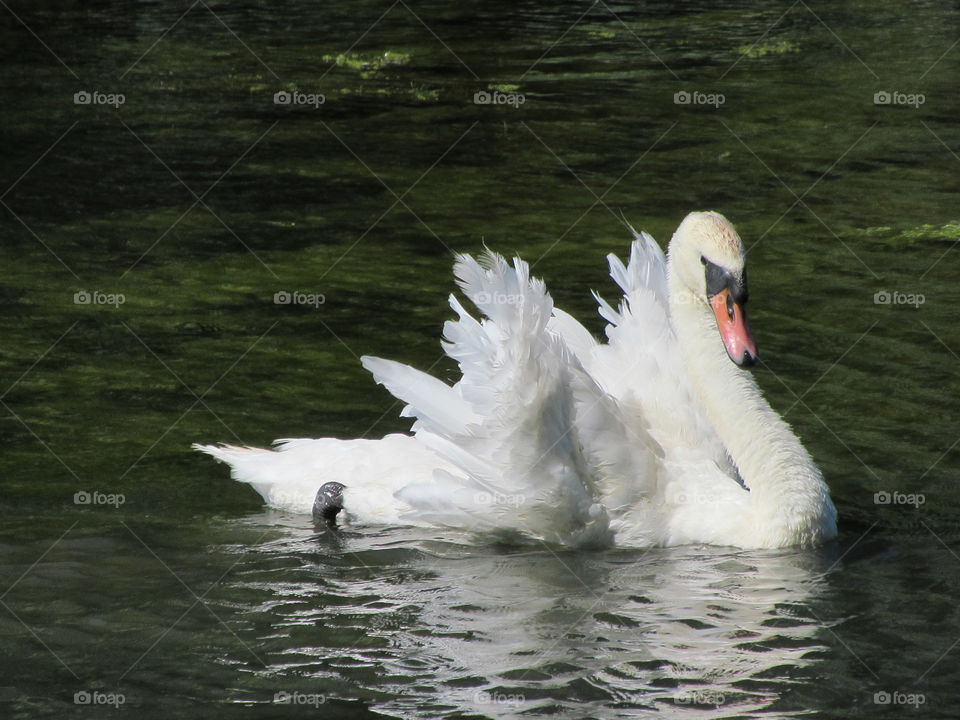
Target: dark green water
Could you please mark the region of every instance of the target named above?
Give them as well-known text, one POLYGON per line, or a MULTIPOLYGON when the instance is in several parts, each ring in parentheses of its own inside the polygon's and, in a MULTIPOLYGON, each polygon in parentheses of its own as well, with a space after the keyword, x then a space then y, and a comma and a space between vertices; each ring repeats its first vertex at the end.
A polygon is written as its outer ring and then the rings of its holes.
POLYGON ((958 472, 960 336, 956 318, 958 220, 960 12, 938 3, 755 3, 535 4, 79 3, 9 3, 0 8, 0 200, 0 503, 4 517, 0 553, 0 699, 5 717, 538 717, 940 717, 957 717, 960 667, 958 472), (665 242, 686 212, 707 207, 727 213, 750 245, 752 323, 765 363, 756 373, 771 402, 797 429, 825 472, 841 515, 840 539, 817 552, 753 553, 707 548, 558 554, 475 544, 455 534, 382 527, 318 533, 309 520, 264 510, 252 490, 229 481, 224 468, 188 451, 193 441, 264 444, 280 436, 377 436, 407 427, 396 405, 356 361, 364 352, 399 359, 451 378, 453 365, 438 358, 453 251, 500 250, 530 259, 559 304, 600 331, 589 289, 612 294, 603 255, 628 248, 623 218, 665 242), (474 104, 475 92, 496 89, 525 96, 520 106, 474 104), (279 91, 325 95, 323 105, 276 105, 279 91), (274 304, 282 291, 323 295, 317 307, 274 304), (922 506, 874 503, 879 491, 924 495, 922 506), (123 504, 77 505, 75 492, 123 494, 123 504), (82 91, 124 95, 122 105, 74 103, 82 91), (717 106, 674 103, 682 91, 724 96, 717 106), (879 304, 882 291, 924 302, 879 304), (880 91, 903 93, 891 105, 873 103, 880 91))

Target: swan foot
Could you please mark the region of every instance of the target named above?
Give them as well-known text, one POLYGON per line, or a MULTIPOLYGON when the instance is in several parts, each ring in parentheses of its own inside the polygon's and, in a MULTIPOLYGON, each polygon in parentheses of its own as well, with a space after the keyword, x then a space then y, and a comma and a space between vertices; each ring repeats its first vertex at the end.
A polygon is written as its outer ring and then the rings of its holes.
POLYGON ((315 521, 323 521, 332 526, 336 526, 336 516, 343 508, 343 499, 342 492, 346 487, 338 482, 327 482, 320 487, 316 495, 312 511, 313 516, 315 521))

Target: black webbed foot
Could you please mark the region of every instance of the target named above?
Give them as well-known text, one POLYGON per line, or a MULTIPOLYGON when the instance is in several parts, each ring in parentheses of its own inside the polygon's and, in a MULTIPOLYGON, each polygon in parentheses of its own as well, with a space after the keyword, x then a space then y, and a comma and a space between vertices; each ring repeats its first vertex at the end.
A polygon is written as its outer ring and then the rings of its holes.
POLYGON ((346 487, 338 482, 327 482, 320 487, 316 495, 312 511, 314 519, 317 523, 321 520, 331 526, 335 526, 337 514, 343 509, 343 499, 342 492, 346 487))

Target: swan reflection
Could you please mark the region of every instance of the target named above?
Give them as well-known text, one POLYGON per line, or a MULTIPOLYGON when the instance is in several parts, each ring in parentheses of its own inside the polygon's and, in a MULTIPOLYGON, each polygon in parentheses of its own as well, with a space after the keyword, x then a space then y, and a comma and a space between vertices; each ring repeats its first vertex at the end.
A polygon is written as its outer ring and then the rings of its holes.
POLYGON ((819 639, 824 630, 811 606, 823 591, 836 549, 832 545, 819 551, 743 551, 705 546, 597 553, 561 552, 544 546, 521 549, 470 545, 475 539, 452 533, 424 542, 421 529, 380 529, 375 533, 319 531, 301 518, 266 510, 263 522, 286 534, 258 548, 255 564, 274 563, 277 556, 299 560, 298 582, 292 582, 289 567, 282 568, 283 582, 272 584, 262 570, 254 570, 264 604, 253 610, 271 614, 272 673, 307 673, 346 696, 376 689, 393 697, 377 709, 406 717, 434 717, 460 712, 496 717, 634 717, 645 708, 663 717, 725 717, 791 709, 781 698, 826 648, 819 639), (331 646, 331 629, 354 631, 353 646, 331 646), (357 673, 359 664, 376 672, 357 673))

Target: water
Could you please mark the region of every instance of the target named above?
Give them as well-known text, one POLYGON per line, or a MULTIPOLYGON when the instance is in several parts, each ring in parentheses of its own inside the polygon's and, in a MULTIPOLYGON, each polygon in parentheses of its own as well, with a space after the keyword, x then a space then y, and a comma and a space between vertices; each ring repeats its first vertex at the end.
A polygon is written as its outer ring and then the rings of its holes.
POLYGON ((844 717, 955 717, 959 650, 956 396, 960 345, 951 300, 957 278, 957 170, 955 9, 915 3, 905 19, 900 4, 583 4, 452 7, 442 3, 341 5, 140 3, 130 6, 65 2, 11 3, 0 12, 2 119, 0 331, 2 530, 0 701, 8 718, 109 716, 115 705, 140 717, 275 717, 279 713, 332 717, 844 717), (825 472, 841 515, 840 539, 819 551, 763 553, 701 547, 576 553, 500 546, 449 533, 362 527, 336 534, 262 507, 257 496, 187 448, 194 441, 266 442, 288 436, 375 436, 406 428, 397 404, 359 368, 363 352, 395 358, 452 378, 438 344, 450 282, 451 253, 489 247, 530 259, 561 305, 600 332, 589 289, 612 295, 602 256, 628 247, 623 218, 665 242, 686 211, 710 206, 731 216, 750 246, 752 324, 765 362, 756 375, 771 402, 793 424, 825 472), (474 105, 475 92, 523 94, 524 104, 474 105), (326 96, 324 104, 274 105, 280 91, 326 96), (276 305, 281 292, 313 294, 315 305, 276 305), (74 104, 75 92, 101 93, 92 104, 74 104), (77 505, 77 492, 97 493, 98 504, 77 505), (711 104, 674 104, 679 91, 711 104), (914 504, 874 502, 883 491, 914 504), (895 104, 873 103, 884 90, 895 104))

